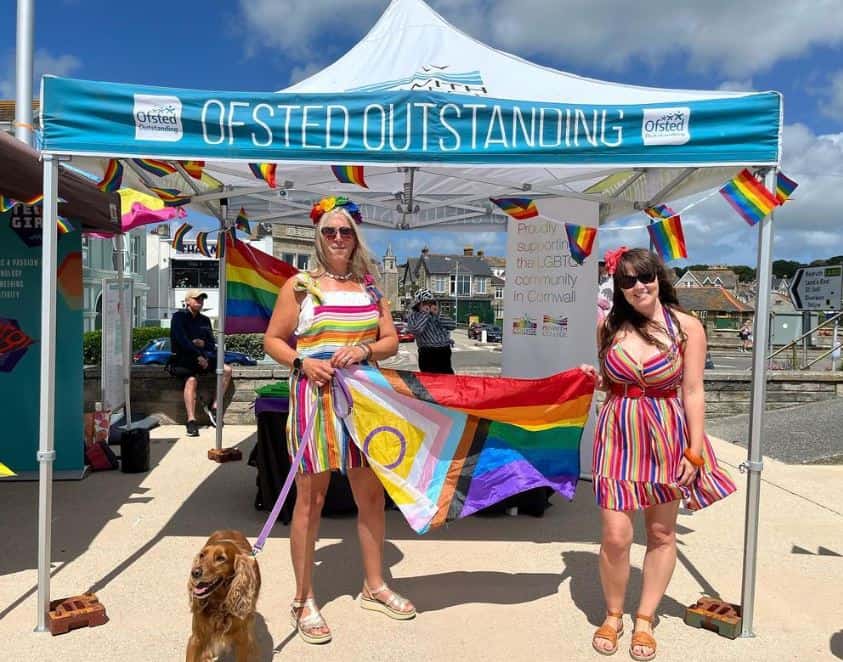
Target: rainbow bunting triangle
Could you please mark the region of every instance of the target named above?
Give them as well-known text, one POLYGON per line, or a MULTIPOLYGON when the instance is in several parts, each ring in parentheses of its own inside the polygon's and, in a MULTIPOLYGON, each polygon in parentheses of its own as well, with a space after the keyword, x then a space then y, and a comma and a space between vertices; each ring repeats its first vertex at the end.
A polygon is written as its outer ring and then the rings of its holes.
POLYGON ((43 198, 43 194, 39 194, 28 200, 18 201, 23 204, 29 206, 34 206, 42 202, 43 198))
POLYGON ((568 240, 571 257, 579 264, 583 264, 584 260, 591 254, 595 241, 597 233, 596 228, 568 223, 565 223, 565 229, 568 240))
POLYGON ((777 172, 776 191, 776 197, 781 205, 785 203, 791 196, 794 190, 798 187, 798 183, 788 177, 781 172, 777 172))
POLYGON ((207 257, 211 257, 211 253, 207 242, 208 232, 198 232, 195 238, 195 243, 197 251, 202 255, 207 257))
POLYGON ((184 170, 194 179, 201 181, 205 164, 205 161, 182 161, 180 163, 184 170))
POLYGON ((724 186, 719 191, 724 198, 743 219, 750 225, 754 225, 767 216, 781 202, 745 168, 734 178, 724 186))
POLYGON ((235 228, 251 236, 251 230, 247 214, 246 213, 244 207, 241 207, 235 221, 235 228))
POLYGON ((59 235, 63 235, 75 230, 74 226, 65 218, 59 217, 57 220, 57 228, 59 235))
POLYGON ((118 190, 122 186, 123 172, 123 166, 117 159, 110 159, 102 178, 96 185, 98 189, 104 192, 113 192, 118 190))
POLYGON ((676 216, 676 212, 667 205, 666 204, 662 204, 651 207, 645 208, 643 212, 651 218, 656 219, 664 219, 676 216))
POLYGON ((177 172, 176 168, 166 161, 151 159, 132 159, 132 162, 139 167, 147 172, 156 176, 161 177, 177 172))
POLYGON ((508 215, 518 220, 524 220, 538 216, 539 212, 533 199, 524 197, 515 197, 493 198, 489 197, 490 201, 492 202, 508 215))
POLYGON ((363 166, 344 165, 340 166, 331 166, 332 173, 340 183, 348 183, 355 184, 364 188, 368 188, 368 187, 364 179, 364 170, 363 166))
POLYGON ((227 303, 225 325, 225 333, 263 333, 269 323, 279 290, 287 280, 298 272, 295 267, 236 239, 230 231, 218 240, 218 257, 220 249, 220 244, 224 243, 226 259, 226 291, 227 303))
POLYGON ((148 187, 158 198, 162 200, 167 207, 175 207, 188 204, 190 200, 190 195, 183 194, 178 189, 172 188, 148 187))
POLYGON ((4 195, 0 195, 0 213, 6 212, 14 207, 18 203, 10 198, 4 195))
POLYGON ((226 254, 226 244, 227 242, 226 237, 231 234, 232 234, 232 230, 220 230, 217 236, 216 251, 216 255, 218 259, 224 259, 226 254))
POLYGON ((171 241, 172 248, 178 252, 183 251, 184 243, 184 239, 186 235, 193 227, 187 223, 182 223, 175 232, 171 241))
POLYGON ((687 257, 687 250, 685 242, 684 235, 679 214, 651 225, 647 228, 651 239, 656 250, 665 262, 687 257))
POLYGON ((255 177, 264 181, 272 188, 276 188, 276 164, 272 163, 249 163, 249 168, 255 177))

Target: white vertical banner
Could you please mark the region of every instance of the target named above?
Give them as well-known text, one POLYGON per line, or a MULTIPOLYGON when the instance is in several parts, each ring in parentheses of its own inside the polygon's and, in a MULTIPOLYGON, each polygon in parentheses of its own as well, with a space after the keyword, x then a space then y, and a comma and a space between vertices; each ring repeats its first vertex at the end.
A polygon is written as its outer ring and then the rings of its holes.
POLYGON ((103 279, 102 290, 102 340, 101 363, 101 380, 103 409, 114 411, 124 406, 125 402, 123 379, 124 361, 130 361, 131 357, 124 357, 120 311, 120 306, 125 306, 129 320, 128 328, 133 329, 133 281, 127 278, 123 282, 123 296, 121 297, 117 278, 103 279))
MULTIPOLYGON (((538 378, 564 371, 584 363, 596 365, 596 339, 598 256, 594 252, 581 266, 572 260, 563 221, 597 228, 599 213, 598 203, 573 199, 543 199, 537 203, 541 214, 555 221, 537 217, 521 221, 510 218, 508 223, 503 336, 502 374, 509 377, 538 378)), ((581 449, 581 471, 590 474, 594 423, 593 410, 583 433, 581 449)))

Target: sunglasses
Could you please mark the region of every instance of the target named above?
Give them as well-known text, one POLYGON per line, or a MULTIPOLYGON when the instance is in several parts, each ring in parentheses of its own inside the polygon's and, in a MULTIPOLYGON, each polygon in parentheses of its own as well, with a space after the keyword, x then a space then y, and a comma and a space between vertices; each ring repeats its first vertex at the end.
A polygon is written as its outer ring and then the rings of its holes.
POLYGON ((618 279, 620 287, 623 289, 630 289, 635 286, 636 282, 640 282, 643 284, 650 284, 656 280, 656 273, 651 271, 647 271, 634 275, 620 274, 618 279))
POLYGON ((344 239, 348 239, 354 237, 354 232, 352 228, 347 226, 335 227, 325 226, 327 227, 322 227, 320 231, 323 237, 330 239, 334 239, 338 233, 344 239))

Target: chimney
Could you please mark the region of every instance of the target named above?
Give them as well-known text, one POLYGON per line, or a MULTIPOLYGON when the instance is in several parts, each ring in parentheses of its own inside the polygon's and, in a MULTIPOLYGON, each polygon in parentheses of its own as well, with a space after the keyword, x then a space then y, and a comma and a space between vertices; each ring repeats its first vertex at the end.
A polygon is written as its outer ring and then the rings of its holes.
POLYGON ((421 253, 423 257, 427 257, 429 253, 429 249, 426 245, 421 251, 421 253))
POLYGON ((484 251, 481 249, 480 248, 477 252, 477 257, 482 258, 484 257, 484 251))
POLYGON ((473 247, 469 246, 465 246, 463 250, 463 255, 467 257, 472 256, 473 256, 474 252, 473 247))

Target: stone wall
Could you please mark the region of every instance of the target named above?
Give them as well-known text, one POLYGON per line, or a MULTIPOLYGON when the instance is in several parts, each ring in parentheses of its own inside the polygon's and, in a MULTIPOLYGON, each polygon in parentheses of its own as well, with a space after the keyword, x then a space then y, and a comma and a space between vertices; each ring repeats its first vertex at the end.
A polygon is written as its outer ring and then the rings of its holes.
MULTIPOLYGON (((186 422, 181 383, 158 366, 134 366, 132 370, 132 411, 159 417, 165 424, 186 422)), ((775 371, 768 374, 767 395, 767 409, 781 408, 843 396, 843 373, 775 371)), ((252 406, 255 396, 255 388, 288 378, 289 370, 279 367, 245 367, 233 369, 234 381, 226 397, 225 424, 255 424, 252 406)), ((707 417, 718 417, 749 412, 751 383, 749 372, 719 372, 705 375, 707 417)), ((100 372, 98 368, 85 368, 85 411, 93 411, 95 401, 100 399, 100 372)), ((199 391, 210 402, 214 392, 214 381, 211 375, 200 380, 199 391)), ((198 409, 197 416, 200 424, 205 422, 204 414, 198 409)))

